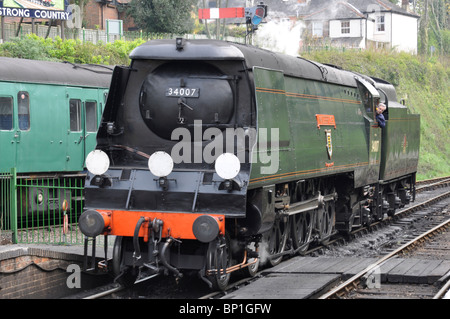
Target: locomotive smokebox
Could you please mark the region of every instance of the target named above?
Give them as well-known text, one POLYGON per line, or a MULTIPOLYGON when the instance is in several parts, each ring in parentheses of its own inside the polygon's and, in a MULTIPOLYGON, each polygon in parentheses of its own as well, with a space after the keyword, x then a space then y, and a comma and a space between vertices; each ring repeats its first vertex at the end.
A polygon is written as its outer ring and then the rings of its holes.
POLYGON ((234 112, 233 105, 233 93, 229 82, 229 78, 212 65, 202 62, 173 62, 164 64, 148 75, 141 86, 139 101, 142 118, 151 131, 163 138, 170 140, 173 131, 179 127, 185 127, 192 131, 194 120, 201 120, 204 126, 228 124, 234 112))

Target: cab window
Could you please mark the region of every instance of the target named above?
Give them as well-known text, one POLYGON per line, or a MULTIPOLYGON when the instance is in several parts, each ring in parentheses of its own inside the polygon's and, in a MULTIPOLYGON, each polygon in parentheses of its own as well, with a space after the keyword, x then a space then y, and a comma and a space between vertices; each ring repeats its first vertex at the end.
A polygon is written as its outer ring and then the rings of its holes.
POLYGON ((367 115, 372 119, 375 119, 375 108, 380 98, 379 92, 369 83, 365 80, 361 78, 357 78, 358 86, 362 99, 363 105, 367 115))
POLYGON ((0 97, 0 130, 12 130, 13 126, 13 98, 11 97, 0 97))
POLYGON ((389 100, 387 95, 383 90, 379 89, 378 90, 378 91, 380 95, 380 102, 386 105, 386 109, 383 113, 385 120, 388 120, 389 118, 389 100))

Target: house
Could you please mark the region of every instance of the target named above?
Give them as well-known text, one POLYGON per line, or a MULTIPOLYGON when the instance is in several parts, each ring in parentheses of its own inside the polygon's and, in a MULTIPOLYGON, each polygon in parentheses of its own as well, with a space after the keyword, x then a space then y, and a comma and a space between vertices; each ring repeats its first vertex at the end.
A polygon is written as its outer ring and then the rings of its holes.
MULTIPOLYGON (((82 25, 80 19, 80 24, 87 29, 92 29, 107 30, 106 21, 109 20, 122 21, 122 26, 124 31, 132 31, 137 29, 135 26, 132 18, 126 15, 126 11, 128 4, 133 0, 89 0, 84 6, 83 14, 79 16, 82 20, 82 25)), ((61 25, 61 21, 46 19, 30 18, 18 16, 6 16, 2 18, 3 23, 14 24, 12 23, 29 24, 31 23, 36 24, 41 24, 45 23, 53 25, 61 25)), ((80 10, 73 10, 74 13, 80 12, 80 10)), ((76 16, 73 20, 77 20, 76 16)))
POLYGON ((417 53, 418 15, 407 11, 408 0, 403 1, 403 8, 396 5, 386 0, 349 0, 345 1, 333 0, 302 0, 307 3, 300 8, 299 16, 305 23, 304 39, 309 38, 336 46, 365 49, 370 47, 381 48, 392 48, 398 51, 417 53))
POLYGON ((84 9, 84 21, 86 29, 95 29, 106 30, 106 20, 123 20, 123 30, 125 31, 132 30, 136 29, 134 24, 131 18, 126 15, 127 6, 131 0, 89 0, 84 9))

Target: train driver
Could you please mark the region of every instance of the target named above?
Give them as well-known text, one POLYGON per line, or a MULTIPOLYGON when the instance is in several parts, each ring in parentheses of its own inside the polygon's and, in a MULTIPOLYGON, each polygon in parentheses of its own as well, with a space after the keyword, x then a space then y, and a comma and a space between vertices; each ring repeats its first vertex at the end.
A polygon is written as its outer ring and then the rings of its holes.
POLYGON ((382 114, 386 109, 386 105, 382 103, 379 103, 376 109, 376 119, 379 127, 384 128, 385 126, 385 119, 383 114, 382 114))

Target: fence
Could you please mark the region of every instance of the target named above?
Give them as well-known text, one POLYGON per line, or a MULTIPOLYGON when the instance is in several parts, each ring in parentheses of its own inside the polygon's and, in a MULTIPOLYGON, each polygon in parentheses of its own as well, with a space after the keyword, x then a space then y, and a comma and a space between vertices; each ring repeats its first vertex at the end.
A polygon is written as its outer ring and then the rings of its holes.
POLYGON ((303 46, 299 49, 299 53, 302 54, 316 52, 330 51, 335 52, 358 51, 362 51, 363 49, 359 47, 354 47, 336 46, 328 45, 318 46, 314 46, 306 45, 308 46, 303 46))
POLYGON ((13 174, 9 172, 0 173, 0 244, 6 243, 10 241, 11 235, 11 231, 14 226, 11 219, 14 219, 13 212, 11 208, 14 198, 12 198, 11 188, 12 186, 11 182, 13 178, 13 174))
MULTIPOLYGON (((138 39, 142 39, 146 41, 156 39, 165 39, 174 38, 182 36, 187 39, 206 39, 207 35, 201 35, 189 34, 181 35, 161 33, 154 33, 138 31, 124 31, 122 35, 115 35, 107 34, 106 30, 100 30, 68 28, 64 28, 64 37, 62 33, 61 27, 40 25, 36 24, 34 28, 34 33, 40 37, 55 39, 57 36, 66 39, 78 39, 83 42, 91 42, 95 44, 99 42, 108 43, 119 39, 121 40, 132 41, 138 39)), ((3 32, 4 36, 3 42, 9 41, 12 38, 19 37, 23 37, 29 34, 33 33, 32 26, 29 24, 9 23, 4 23, 4 28, 3 32)), ((245 38, 226 37, 225 40, 242 43, 245 43, 245 38)))
POLYGON ((78 227, 78 220, 83 208, 83 178, 79 175, 55 177, 36 178, 17 176, 14 169, 9 173, 0 174, 0 201, 2 225, 0 230, 5 233, 11 233, 12 243, 79 244, 83 244, 83 236, 78 227))

